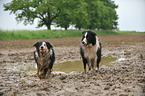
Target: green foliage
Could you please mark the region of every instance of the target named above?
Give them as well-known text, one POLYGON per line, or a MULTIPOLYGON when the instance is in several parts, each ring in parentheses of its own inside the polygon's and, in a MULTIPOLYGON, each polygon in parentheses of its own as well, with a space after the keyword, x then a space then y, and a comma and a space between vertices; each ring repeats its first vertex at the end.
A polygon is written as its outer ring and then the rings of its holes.
POLYGON ((86 28, 86 27, 89 23, 89 16, 87 12, 87 6, 88 4, 84 1, 86 0, 79 0, 81 1, 77 8, 77 9, 74 13, 74 19, 73 23, 77 29, 78 27, 79 31, 81 28, 86 28))
POLYGON ((67 31, 67 28, 71 25, 75 25, 75 27, 80 29, 81 28, 85 25, 87 21, 86 16, 87 18, 86 4, 87 6, 86 2, 83 1, 85 0, 77 0, 71 1, 73 0, 67 0, 67 3, 64 5, 67 5, 63 10, 58 18, 56 18, 55 22, 58 27, 62 27, 66 29, 67 31))
POLYGON ((118 6, 115 5, 114 2, 113 2, 110 0, 86 0, 86 1, 88 4, 88 8, 87 12, 88 10, 89 20, 89 25, 85 28, 88 29, 96 29, 101 30, 99 29, 108 30, 117 29, 117 25, 118 25, 117 21, 118 17, 116 13, 116 10, 115 10, 118 6))
POLYGON ((53 20, 57 17, 60 12, 61 8, 60 9, 57 3, 60 3, 61 0, 56 0, 58 1, 54 0, 12 0, 12 2, 5 4, 4 3, 4 7, 5 9, 3 10, 7 11, 9 10, 10 12, 15 14, 16 16, 16 20, 19 22, 24 21, 24 24, 27 25, 28 23, 33 24, 34 20, 34 19, 38 18, 39 19, 38 26, 38 27, 47 26, 48 29, 52 29, 50 27, 53 20))
POLYGON ((19 23, 20 22, 24 21, 24 24, 27 25, 28 23, 33 24, 35 19, 39 19, 37 28, 44 26, 46 26, 50 31, 51 27, 49 27, 53 24, 54 24, 58 27, 62 27, 66 29, 71 25, 75 25, 75 27, 81 29, 81 28, 88 29, 108 30, 117 29, 117 25, 118 25, 117 21, 118 17, 115 10, 118 6, 114 4, 114 2, 110 0, 12 0, 10 3, 4 4, 5 11, 10 11, 10 13, 12 13, 16 15, 16 19, 19 23))
MULTIPOLYGON (((21 39, 43 39, 58 38, 73 37, 81 37, 82 35, 82 30, 52 30, 48 32, 48 30, 31 31, 26 30, 16 31, 4 31, 0 30, 0 40, 12 40, 16 39, 14 40, 21 39)), ((119 31, 115 32, 111 31, 93 31, 98 34, 96 35, 110 35, 125 34, 132 34, 139 33, 139 32, 131 31, 132 32, 124 31, 119 31)), ((144 34, 145 32, 141 32, 140 33, 144 34)))

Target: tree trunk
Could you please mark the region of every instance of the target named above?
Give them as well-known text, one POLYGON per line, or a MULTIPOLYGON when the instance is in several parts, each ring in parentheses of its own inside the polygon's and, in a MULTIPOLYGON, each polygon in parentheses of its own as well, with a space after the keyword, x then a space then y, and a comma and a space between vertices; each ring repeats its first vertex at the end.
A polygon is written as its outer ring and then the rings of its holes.
POLYGON ((67 27, 65 27, 65 30, 67 30, 67 27))
POLYGON ((47 25, 47 29, 50 30, 51 30, 51 25, 47 25))
POLYGON ((48 30, 51 30, 51 21, 48 21, 46 24, 48 30))

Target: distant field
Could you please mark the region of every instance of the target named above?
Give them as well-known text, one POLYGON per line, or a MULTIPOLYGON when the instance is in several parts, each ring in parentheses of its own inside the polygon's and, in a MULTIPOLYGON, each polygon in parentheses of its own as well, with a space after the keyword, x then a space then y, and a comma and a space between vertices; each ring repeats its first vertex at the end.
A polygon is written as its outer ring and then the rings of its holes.
MULTIPOLYGON (((64 30, 53 30, 49 31, 47 30, 31 31, 26 30, 14 31, 4 31, 0 30, 0 40, 13 40, 28 39, 43 39, 58 38, 73 37, 80 37, 82 34, 82 30, 66 30, 68 31, 64 30)), ((111 31, 93 31, 97 33, 97 35, 109 35, 124 34, 128 34, 143 33, 141 34, 145 33, 145 32, 128 31, 115 31, 117 32, 111 31)))

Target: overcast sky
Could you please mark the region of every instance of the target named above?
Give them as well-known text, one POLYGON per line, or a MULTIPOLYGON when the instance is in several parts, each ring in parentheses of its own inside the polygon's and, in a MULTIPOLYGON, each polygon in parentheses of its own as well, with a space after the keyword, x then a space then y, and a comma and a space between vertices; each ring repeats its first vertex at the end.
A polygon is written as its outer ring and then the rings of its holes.
MULTIPOLYGON (((124 31, 144 31, 145 33, 145 0, 113 0, 118 6, 119 4, 119 8, 117 9, 117 13, 119 16, 118 22, 119 24, 118 26, 119 30, 124 31)), ((15 15, 13 14, 10 15, 9 13, 11 12, 7 11, 3 11, 4 7, 3 9, 3 3, 7 3, 13 0, 0 0, 0 29, 3 30, 35 30, 48 29, 45 27, 39 28, 35 28, 37 24, 37 19, 33 25, 30 25, 24 26, 23 23, 20 23, 18 25, 15 19, 15 15)), ((56 28, 52 26, 52 29, 56 29, 56 28)))

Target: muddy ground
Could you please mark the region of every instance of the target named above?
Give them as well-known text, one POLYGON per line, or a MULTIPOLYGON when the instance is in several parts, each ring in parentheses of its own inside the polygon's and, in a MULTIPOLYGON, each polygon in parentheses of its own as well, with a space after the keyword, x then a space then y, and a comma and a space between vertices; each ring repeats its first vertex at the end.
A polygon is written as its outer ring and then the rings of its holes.
MULTIPOLYGON (((36 65, 33 58, 33 50, 34 52, 33 44, 39 41, 48 41, 54 46, 54 50, 56 55, 56 61, 54 65, 60 66, 65 62, 71 61, 72 62, 80 61, 81 59, 79 52, 79 49, 81 37, 69 38, 54 39, 30 40, 1 40, 0 43, 0 95, 7 96, 21 96, 25 95, 32 96, 61 96, 59 95, 66 96, 95 96, 93 95, 102 96, 145 96, 145 34, 132 34, 128 35, 120 35, 98 36, 102 43, 102 58, 118 58, 114 60, 108 59, 103 59, 102 62, 109 60, 109 62, 103 63, 100 64, 100 71, 95 73, 95 74, 90 71, 85 74, 81 71, 77 71, 68 73, 64 73, 62 69, 61 72, 58 72, 57 68, 54 68, 51 78, 44 80, 40 80, 35 76, 36 70, 36 65)), ((79 63, 82 65, 82 62, 79 63)))

